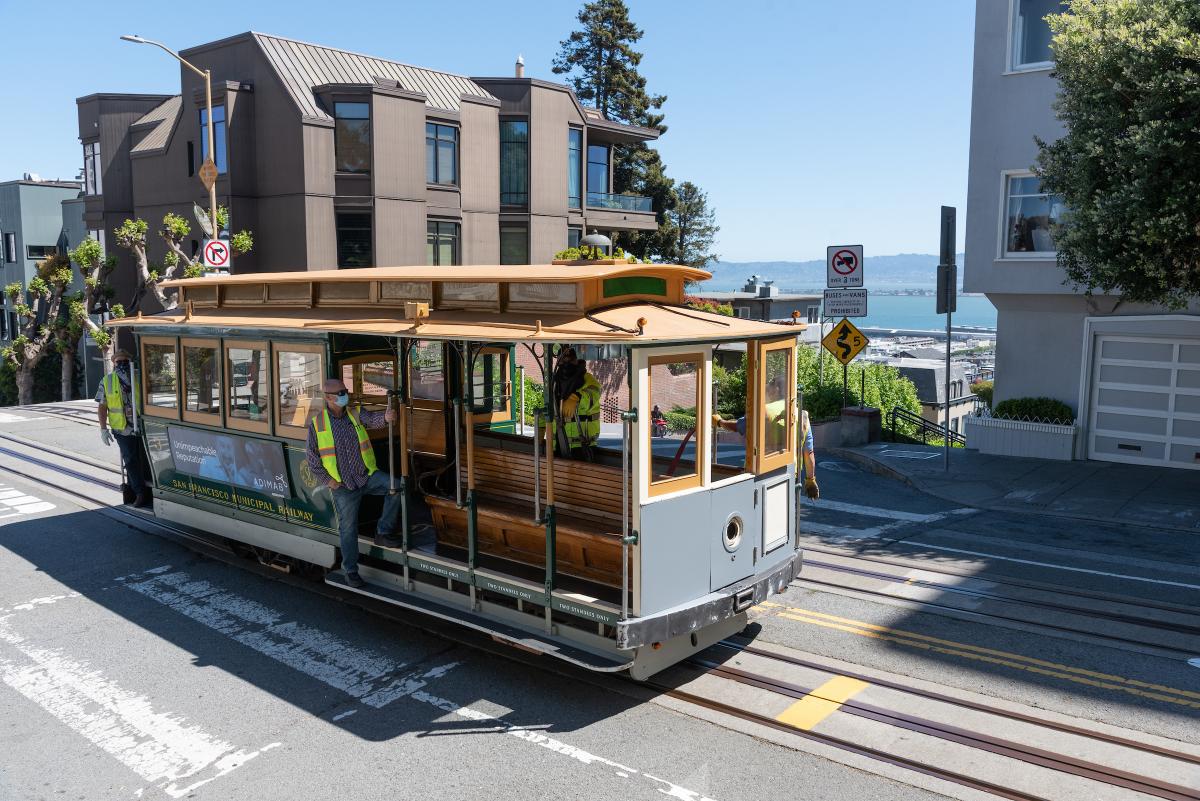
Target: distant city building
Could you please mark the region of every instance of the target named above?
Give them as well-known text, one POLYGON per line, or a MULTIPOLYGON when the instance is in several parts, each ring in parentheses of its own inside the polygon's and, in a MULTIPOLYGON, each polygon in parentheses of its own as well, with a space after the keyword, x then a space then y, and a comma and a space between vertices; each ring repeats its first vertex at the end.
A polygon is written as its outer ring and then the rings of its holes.
MULTIPOLYGON (((253 230, 255 250, 234 260, 234 272, 337 269, 369 266, 544 263, 594 229, 604 233, 657 229, 651 198, 613 193, 613 146, 640 144, 657 138, 658 130, 619 124, 582 105, 568 86, 525 77, 519 63, 514 77, 470 78, 259 33, 245 33, 181 51, 184 58, 213 74, 213 112, 218 203, 230 207, 233 229, 253 230)), ((207 195, 196 174, 209 153, 205 133, 205 95, 202 78, 147 51, 147 69, 180 69, 181 93, 176 95, 95 94, 77 99, 79 131, 85 162, 86 224, 108 235, 127 217, 141 217, 150 224, 150 261, 160 261, 166 248, 155 233, 164 213, 176 212, 193 224, 191 251, 198 251, 203 234, 194 220, 193 201, 207 207, 207 195)), ((117 299, 125 303, 132 285, 129 256, 121 251, 117 299)))
POLYGON ((701 291, 696 293, 697 297, 720 304, 731 304, 735 316, 747 319, 786 322, 795 319, 792 313, 799 312, 798 321, 809 325, 804 337, 805 341, 815 342, 820 340, 820 318, 822 295, 782 293, 773 281, 765 281, 752 274, 740 291, 701 291))
POLYGON ((1118 297, 1082 294, 1068 284, 1057 262, 1050 228, 1066 211, 1060 198, 1045 193, 1031 170, 1037 155, 1035 136, 1051 142, 1064 132, 1051 107, 1058 87, 1053 75, 1051 35, 1044 16, 1065 9, 1057 0, 977 0, 964 282, 965 292, 984 292, 998 310, 995 399, 1042 395, 1064 401, 1076 411, 1080 428, 1075 457, 1200 469, 1200 303, 1180 312, 1122 302, 1118 297))
MULTIPOLYGON (((944 426, 946 421, 946 366, 943 353, 943 359, 899 358, 889 359, 886 363, 894 367, 914 384, 922 410, 922 417, 931 422, 944 426)), ((950 429, 955 432, 963 431, 962 419, 974 411, 976 400, 970 389, 968 376, 961 363, 952 362, 950 377, 950 429)))
MULTIPOLYGON (((0 182, 0 288, 16 282, 25 285, 35 276, 37 264, 52 253, 65 253, 77 246, 85 236, 82 225, 82 204, 78 199, 81 185, 76 182, 42 180, 31 175, 24 179, 0 182)), ((5 297, 0 297, 0 341, 7 343, 13 338, 17 323, 11 302, 5 297)), ((82 285, 77 276, 77 285, 82 285)))

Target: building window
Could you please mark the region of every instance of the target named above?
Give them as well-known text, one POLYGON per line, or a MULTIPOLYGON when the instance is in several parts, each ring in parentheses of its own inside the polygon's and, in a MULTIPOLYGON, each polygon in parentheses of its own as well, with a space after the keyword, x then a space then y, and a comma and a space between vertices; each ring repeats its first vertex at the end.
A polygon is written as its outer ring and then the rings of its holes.
POLYGON ((340 172, 365 173, 370 171, 371 162, 370 141, 370 104, 365 102, 334 102, 336 170, 340 172))
POLYGON ((1045 19, 1047 15, 1060 13, 1065 10, 1061 0, 1012 0, 1013 15, 1012 24, 1011 69, 1016 70, 1038 68, 1048 66, 1054 61, 1050 45, 1052 36, 1049 26, 1045 19))
POLYGON ((582 237, 582 227, 568 227, 567 232, 567 248, 578 248, 582 237))
POLYGON ((522 120, 501 120, 500 125, 500 201, 502 205, 512 205, 527 206, 529 201, 529 122, 522 120))
POLYGON ((27 245, 27 258, 31 260, 37 260, 44 259, 50 256, 57 254, 58 250, 55 245, 27 245))
POLYGON ((500 265, 529 265, 529 230, 527 225, 500 225, 500 265))
POLYGON ((372 219, 370 211, 338 211, 336 215, 337 264, 338 268, 359 268, 372 266, 372 219))
POLYGON ((458 131, 456 127, 431 123, 426 123, 426 154, 427 180, 428 184, 449 185, 457 185, 457 155, 458 131))
POLYGON ((458 265, 459 224, 450 222, 430 221, 427 224, 427 261, 429 265, 438 266, 458 265))
POLYGON ((605 146, 589 145, 587 149, 588 158, 587 167, 587 190, 589 194, 596 193, 605 194, 609 192, 609 149, 605 146))
POLYGON ((582 160, 583 132, 578 129, 570 128, 568 135, 568 202, 569 208, 577 209, 581 207, 582 160))
POLYGON ((98 195, 102 193, 102 183, 100 153, 100 146, 98 142, 84 144, 84 172, 85 178, 84 187, 86 195, 98 195))
POLYGON ((750 309, 744 306, 740 306, 735 308, 735 313, 738 318, 746 319, 750 319, 750 309))
POLYGON ((195 162, 195 158, 194 143, 189 140, 186 144, 187 172, 188 177, 194 176, 196 167, 195 162))
POLYGON ((16 252, 15 233, 4 233, 4 259, 6 263, 16 263, 16 252))
POLYGON ((820 306, 808 306, 807 311, 807 323, 812 324, 818 323, 820 319, 820 306))
POLYGON ((1052 226, 1060 221, 1065 207, 1060 196, 1048 194, 1042 191, 1040 181, 1036 176, 1024 175, 1008 175, 1006 181, 1005 224, 1005 238, 1004 255, 1051 254, 1055 251, 1052 236, 1052 226))
POLYGON ((0 339, 9 339, 8 328, 8 321, 7 314, 1 305, 0 308, 0 339))
MULTIPOLYGON (((224 106, 213 106, 213 137, 215 152, 214 160, 219 174, 227 174, 226 122, 224 106)), ((207 125, 207 109, 203 107, 200 111, 201 145, 202 161, 207 160, 209 156, 207 125)))

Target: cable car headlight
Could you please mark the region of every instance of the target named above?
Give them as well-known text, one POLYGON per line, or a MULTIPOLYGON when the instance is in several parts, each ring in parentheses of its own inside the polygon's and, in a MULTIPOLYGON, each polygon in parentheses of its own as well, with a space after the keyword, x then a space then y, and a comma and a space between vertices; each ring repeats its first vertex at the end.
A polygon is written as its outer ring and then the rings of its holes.
POLYGON ((731 553, 737 550, 743 538, 744 524, 742 518, 738 515, 734 513, 726 522, 722 536, 724 548, 731 553))

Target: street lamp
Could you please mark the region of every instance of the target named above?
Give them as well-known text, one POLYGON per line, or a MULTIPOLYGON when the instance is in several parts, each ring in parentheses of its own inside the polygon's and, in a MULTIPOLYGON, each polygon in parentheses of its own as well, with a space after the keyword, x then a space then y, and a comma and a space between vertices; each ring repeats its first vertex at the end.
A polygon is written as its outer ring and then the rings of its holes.
MULTIPOLYGON (((214 127, 212 103, 211 71, 200 69, 160 42, 146 39, 137 35, 122 35, 119 39, 130 42, 153 45, 166 52, 205 80, 207 120, 207 145, 208 159, 215 162, 214 127)), ((217 219, 216 186, 215 175, 211 182, 205 181, 208 185, 212 234, 213 239, 218 238, 220 233, 217 219)))

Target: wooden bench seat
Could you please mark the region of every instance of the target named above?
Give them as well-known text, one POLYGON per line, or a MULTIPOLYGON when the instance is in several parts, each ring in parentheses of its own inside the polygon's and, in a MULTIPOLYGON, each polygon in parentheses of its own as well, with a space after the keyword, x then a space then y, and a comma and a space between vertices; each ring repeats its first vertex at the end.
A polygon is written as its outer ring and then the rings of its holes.
MULTIPOLYGON (((601 464, 554 459, 557 572, 612 586, 621 585, 621 469, 601 464)), ((533 454, 518 448, 525 443, 509 438, 478 437, 474 456, 479 552, 545 568, 545 526, 533 521, 534 471, 533 454)), ((430 507, 439 542, 463 548, 467 546, 466 510, 456 508, 454 501, 430 496, 425 499, 430 507)), ((539 464, 543 497, 546 490, 544 462, 539 464)), ((465 485, 465 467, 461 475, 465 485)))

